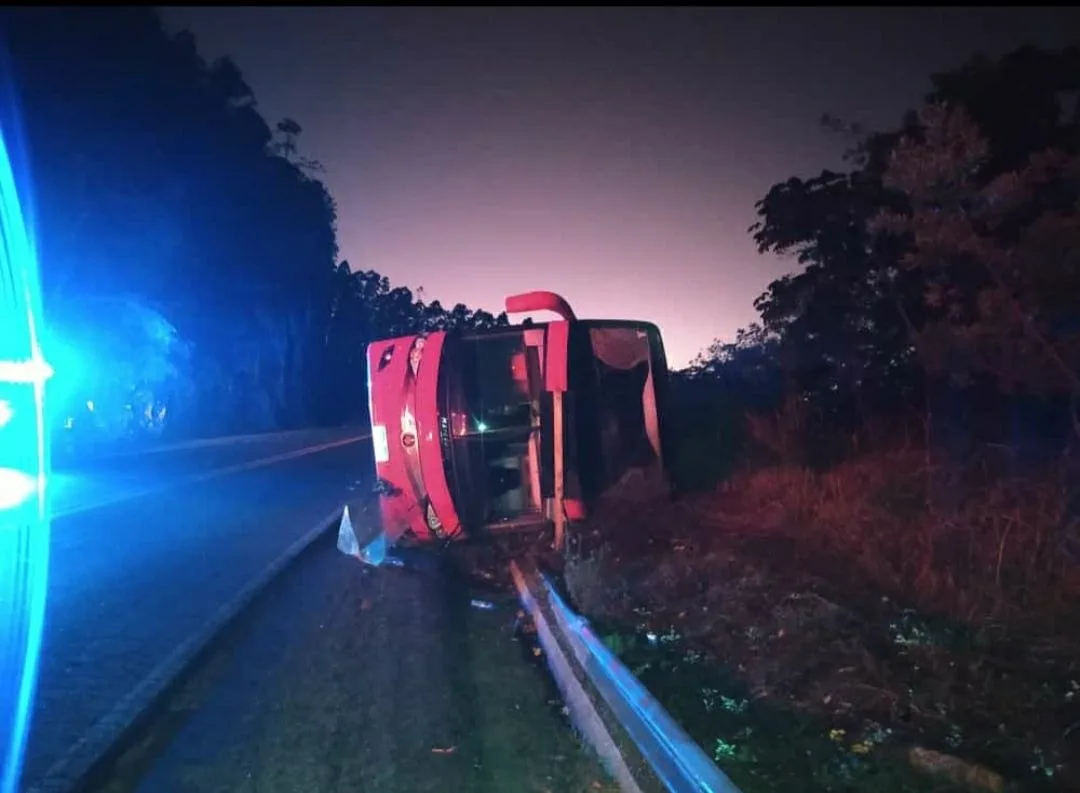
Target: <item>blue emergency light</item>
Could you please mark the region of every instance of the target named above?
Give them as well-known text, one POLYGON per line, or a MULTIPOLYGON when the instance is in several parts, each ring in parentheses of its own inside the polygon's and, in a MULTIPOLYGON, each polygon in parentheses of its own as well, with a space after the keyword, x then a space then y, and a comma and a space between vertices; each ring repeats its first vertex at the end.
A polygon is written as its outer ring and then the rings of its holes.
POLYGON ((45 382, 52 373, 41 352, 38 333, 41 301, 35 250, 19 198, 15 176, 4 137, 0 133, 0 793, 16 793, 19 789, 36 685, 44 621, 49 552, 49 526, 44 494, 48 473, 48 443, 44 411, 45 382))

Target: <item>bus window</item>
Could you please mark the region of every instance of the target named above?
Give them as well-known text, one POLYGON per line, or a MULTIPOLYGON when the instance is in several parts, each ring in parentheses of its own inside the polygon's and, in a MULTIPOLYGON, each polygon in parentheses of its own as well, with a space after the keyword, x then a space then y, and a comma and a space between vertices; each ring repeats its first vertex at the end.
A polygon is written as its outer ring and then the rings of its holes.
POLYGON ((449 337, 443 365, 440 369, 440 387, 448 425, 452 430, 444 440, 448 475, 463 525, 475 527, 540 513, 536 440, 539 426, 538 397, 542 387, 537 380, 536 349, 527 345, 522 330, 505 333, 449 337))
POLYGON ((594 361, 596 380, 596 404, 605 487, 613 485, 630 469, 650 467, 661 460, 661 441, 655 382, 654 361, 647 327, 636 324, 598 323, 589 326, 589 335, 594 361))

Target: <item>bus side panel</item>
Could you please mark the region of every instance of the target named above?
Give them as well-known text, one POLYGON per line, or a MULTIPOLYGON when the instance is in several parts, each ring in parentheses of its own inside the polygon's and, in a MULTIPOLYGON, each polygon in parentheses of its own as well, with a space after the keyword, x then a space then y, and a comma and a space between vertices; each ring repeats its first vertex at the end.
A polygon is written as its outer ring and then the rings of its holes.
POLYGON ((389 542, 394 545, 410 529, 421 539, 428 535, 422 501, 423 493, 417 491, 416 474, 410 470, 410 460, 406 452, 405 437, 411 429, 414 445, 416 440, 411 392, 413 376, 409 361, 417 337, 400 337, 371 343, 368 348, 368 395, 376 473, 383 486, 380 492, 380 510, 383 529, 389 542))

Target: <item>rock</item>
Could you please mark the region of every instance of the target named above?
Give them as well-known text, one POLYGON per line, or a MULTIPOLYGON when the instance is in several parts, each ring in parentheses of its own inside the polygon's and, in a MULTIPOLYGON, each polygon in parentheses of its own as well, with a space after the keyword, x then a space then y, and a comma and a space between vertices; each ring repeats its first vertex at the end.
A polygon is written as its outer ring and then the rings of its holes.
POLYGON ((991 793, 1002 793, 1005 789, 1005 781, 1002 776, 983 766, 963 760, 954 756, 919 747, 913 747, 909 753, 909 761, 913 767, 928 774, 949 779, 955 783, 966 785, 977 790, 989 791, 991 793))

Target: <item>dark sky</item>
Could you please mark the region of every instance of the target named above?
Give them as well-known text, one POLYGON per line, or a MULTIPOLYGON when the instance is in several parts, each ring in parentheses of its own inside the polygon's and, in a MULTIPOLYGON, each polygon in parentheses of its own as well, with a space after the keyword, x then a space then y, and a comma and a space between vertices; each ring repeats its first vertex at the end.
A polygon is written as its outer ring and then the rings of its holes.
POLYGON ((751 301, 793 264, 758 255, 747 232, 756 202, 775 182, 837 166, 846 142, 817 126, 823 111, 876 128, 892 127, 929 87, 928 74, 958 65, 977 49, 996 55, 1027 42, 1056 48, 1080 37, 1080 12, 1062 9, 579 9, 193 8, 164 9, 170 26, 192 29, 206 58, 230 54, 243 70, 270 122, 289 115, 303 125, 302 151, 326 165, 325 181, 338 202, 341 254, 357 269, 376 269, 402 285, 425 288, 426 297, 499 311, 505 294, 539 287, 559 291, 581 315, 651 319, 662 327, 672 365, 683 366, 715 336, 728 337, 755 318, 751 301))

